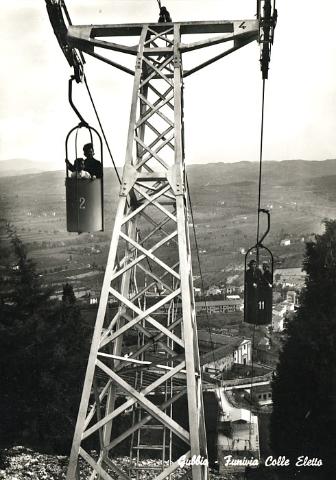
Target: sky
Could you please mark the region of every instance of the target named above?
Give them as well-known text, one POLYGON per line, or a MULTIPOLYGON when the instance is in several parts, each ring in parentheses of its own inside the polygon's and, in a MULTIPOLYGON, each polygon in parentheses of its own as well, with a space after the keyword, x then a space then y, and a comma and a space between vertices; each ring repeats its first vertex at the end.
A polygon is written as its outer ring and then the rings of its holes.
MULTIPOLYGON (((318 4, 312 0, 277 0, 278 18, 265 98, 264 160, 288 160, 292 159, 321 160, 336 157, 336 40, 333 23, 336 16, 336 3, 332 0, 324 0, 318 4)), ((0 53, 2 65, 0 88, 0 161, 21 158, 38 162, 46 169, 62 169, 64 165, 64 144, 66 133, 79 122, 68 104, 67 93, 68 79, 72 72, 59 47, 50 24, 43 0, 12 0, 2 4, 0 22, 0 53)), ((185 124, 186 160, 187 164, 221 162, 258 161, 259 155, 262 80, 259 65, 259 45, 254 42, 249 45, 185 79, 185 124)), ((86 56, 85 72, 117 165, 122 166, 124 162, 133 78, 95 59, 86 56)), ((155 21, 158 16, 157 0, 65 0, 73 24, 137 23, 155 21)), ((174 21, 254 19, 256 0, 163 0, 174 21)), ((75 103, 89 123, 96 127, 94 114, 90 106, 84 86, 75 84, 74 89, 75 103)), ((134 68, 134 58, 125 59, 125 63, 134 68)), ((217 47, 216 53, 224 49, 217 47)))

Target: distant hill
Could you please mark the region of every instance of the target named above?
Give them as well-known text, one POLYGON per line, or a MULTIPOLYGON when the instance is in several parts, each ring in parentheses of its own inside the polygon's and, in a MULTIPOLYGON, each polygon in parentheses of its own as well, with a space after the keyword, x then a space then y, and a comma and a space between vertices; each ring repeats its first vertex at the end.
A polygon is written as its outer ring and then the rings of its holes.
MULTIPOLYGON (((336 176, 336 159, 330 159, 323 161, 288 160, 282 161, 263 161, 262 176, 263 182, 272 185, 306 185, 325 183, 329 184, 333 183, 333 176, 336 176)), ((217 163, 197 164, 187 165, 187 170, 189 181, 193 186, 202 186, 206 187, 211 185, 215 186, 228 185, 239 187, 246 187, 258 181, 259 166, 259 162, 251 162, 244 161, 233 163, 217 163)), ((46 164, 39 162, 35 162, 24 159, 12 159, 10 160, 0 161, 0 177, 10 176, 14 176, 18 177, 18 183, 20 175, 28 175, 41 174, 41 176, 35 178, 31 177, 30 181, 37 182, 42 181, 47 188, 49 181, 57 179, 59 180, 64 177, 64 171, 58 171, 46 172, 46 164)), ((114 178, 114 173, 111 168, 107 168, 106 171, 109 177, 114 178)))
MULTIPOLYGON (((193 195, 204 197, 205 203, 209 203, 225 188, 226 192, 233 191, 242 195, 248 192, 253 195, 257 188, 259 168, 259 164, 255 162, 239 162, 235 163, 212 163, 201 165, 187 165, 187 174, 190 187, 193 195)), ((302 195, 308 189, 319 190, 322 195, 328 191, 333 191, 336 184, 336 159, 321 161, 306 161, 302 160, 270 161, 264 162, 262 172, 263 190, 285 187, 298 187, 297 194, 302 190, 302 195)), ((35 167, 41 164, 21 159, 0 162, 0 186, 2 192, 21 192, 25 194, 49 194, 64 195, 64 171, 35 172, 35 167), (3 168, 13 163, 16 171, 8 174, 9 169, 3 168), (3 178, 6 171, 11 180, 3 178), (17 168, 22 164, 22 169, 17 168)), ((108 196, 118 191, 119 186, 113 168, 105 168, 105 192, 108 196)), ((242 197, 240 202, 244 204, 242 197)))
POLYGON ((0 177, 6 177, 19 175, 26 174, 32 174, 42 172, 46 170, 46 164, 40 162, 36 162, 26 159, 10 159, 8 160, 0 161, 0 177))
MULTIPOLYGON (((263 162, 262 171, 262 178, 264 183, 275 185, 290 185, 310 183, 309 180, 324 176, 329 177, 336 174, 336 158, 323 161, 289 160, 281 161, 267 161, 263 162)), ((194 185, 201 185, 205 186, 212 185, 221 185, 246 182, 258 182, 259 162, 245 162, 233 163, 212 163, 201 165, 193 165, 187 166, 187 170, 190 182, 194 185)))
POLYGON ((325 187, 331 187, 335 188, 336 184, 336 173, 334 174, 321 176, 313 178, 310 181, 311 184, 320 188, 324 186, 325 187))
MULTIPOLYGON (((55 195, 65 195, 65 171, 50 171, 48 172, 31 173, 27 172, 24 174, 12 176, 9 178, 0 178, 0 189, 3 193, 8 192, 21 192, 22 194, 31 195, 35 194, 39 195, 43 194, 48 195, 52 194, 55 195)), ((105 185, 112 186, 113 189, 118 186, 117 180, 114 171, 110 168, 105 169, 105 185)), ((110 193, 110 189, 107 189, 106 194, 110 193)))
MULTIPOLYGON (((243 260, 242 253, 255 244, 256 238, 259 163, 239 162, 235 163, 217 163, 201 165, 187 165, 187 172, 198 246, 201 256, 203 274, 207 284, 221 282, 233 266, 241 265, 243 260)), ((263 163, 261 206, 271 211, 271 228, 265 244, 273 253, 277 268, 299 267, 302 263, 305 245, 303 240, 323 231, 323 218, 336 218, 336 159, 322 161, 311 161, 295 160, 275 162, 269 161, 263 163), (287 248, 279 244, 285 238, 292 241, 287 248)), ((64 171, 29 173, 23 168, 22 174, 3 178, 0 173, 0 219, 14 223, 24 241, 35 249, 40 268, 49 270, 62 265, 68 269, 68 246, 62 243, 74 241, 74 236, 66 232, 64 171)), ((112 168, 106 168, 104 180, 105 212, 105 232, 111 232, 118 200, 119 184, 112 168)), ((103 267, 106 261, 108 236, 96 234, 94 241, 102 240, 101 253, 94 257, 94 261, 103 267)), ((92 260, 90 253, 73 258, 85 271, 92 260)), ((76 241, 82 246, 91 241, 91 237, 80 236, 76 241)), ((265 229, 265 219, 263 215, 261 229, 265 229)))

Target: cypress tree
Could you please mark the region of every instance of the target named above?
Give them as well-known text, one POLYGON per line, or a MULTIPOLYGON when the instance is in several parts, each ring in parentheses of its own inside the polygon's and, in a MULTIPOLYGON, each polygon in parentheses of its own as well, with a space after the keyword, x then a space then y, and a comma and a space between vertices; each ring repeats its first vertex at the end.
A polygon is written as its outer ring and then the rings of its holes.
POLYGON ((329 473, 336 471, 336 453, 335 442, 336 420, 336 273, 336 220, 325 221, 325 232, 321 235, 317 235, 315 241, 307 243, 303 267, 307 274, 305 284, 300 300, 300 307, 293 320, 288 323, 286 336, 273 384, 273 412, 271 418, 271 445, 275 455, 284 455, 291 459, 291 466, 295 465, 298 457, 320 458, 323 463, 323 467, 302 467, 296 469, 296 474, 305 478, 328 478, 329 473))

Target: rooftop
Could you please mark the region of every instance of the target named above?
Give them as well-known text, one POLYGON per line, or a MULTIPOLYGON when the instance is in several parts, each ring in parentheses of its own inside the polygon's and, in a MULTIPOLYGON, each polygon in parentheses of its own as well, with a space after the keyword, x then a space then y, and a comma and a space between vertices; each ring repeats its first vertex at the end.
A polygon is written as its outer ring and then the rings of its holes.
POLYGON ((212 362, 215 362, 221 359, 230 355, 232 356, 235 349, 239 346, 241 342, 237 342, 233 342, 227 345, 224 345, 214 350, 208 352, 200 356, 200 362, 201 366, 205 365, 212 362))
MULTIPOLYGON (((229 305, 235 305, 240 304, 242 303, 242 299, 231 299, 223 300, 225 299, 221 300, 207 300, 206 302, 206 306, 208 307, 212 306, 229 305)), ((197 301, 196 304, 196 306, 204 305, 205 307, 205 302, 203 301, 197 301)))
POLYGON ((208 331, 204 330, 199 330, 198 333, 198 337, 199 343, 203 344, 206 343, 212 344, 216 346, 228 345, 238 341, 240 345, 243 341, 250 341, 250 339, 245 338, 241 336, 233 336, 221 334, 213 333, 209 333, 208 331))
POLYGON ((274 271, 274 275, 278 275, 276 274, 283 275, 298 276, 303 277, 301 276, 306 276, 306 272, 303 271, 301 267, 294 267, 296 268, 291 268, 277 269, 274 271))

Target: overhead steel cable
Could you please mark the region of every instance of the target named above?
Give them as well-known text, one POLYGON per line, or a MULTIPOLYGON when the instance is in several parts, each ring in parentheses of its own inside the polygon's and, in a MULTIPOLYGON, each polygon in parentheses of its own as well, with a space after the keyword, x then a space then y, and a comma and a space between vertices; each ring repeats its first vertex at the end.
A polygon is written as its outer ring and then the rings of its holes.
POLYGON ((257 235, 256 242, 257 246, 259 245, 260 223, 260 215, 261 201, 262 179, 262 170, 263 148, 263 142, 264 120, 264 115, 265 93, 265 79, 263 79, 262 88, 262 95, 261 118, 261 123, 260 138, 259 161, 259 167, 258 190, 258 208, 257 215, 258 213, 257 220, 257 235))
POLYGON ((112 153, 101 122, 90 90, 87 80, 86 75, 84 75, 84 81, 90 100, 96 116, 99 125, 106 145, 117 177, 119 182, 120 185, 121 183, 121 179, 114 160, 112 153))
MULTIPOLYGON (((186 183, 188 195, 188 199, 190 208, 190 212, 192 221, 193 231, 195 243, 196 253, 201 283, 201 287, 203 294, 203 300, 205 307, 206 318, 208 329, 214 365, 218 364, 215 357, 214 348, 214 344, 211 329, 210 322, 208 314, 206 297, 204 292, 205 292, 203 276, 200 258, 199 253, 199 249, 195 226, 193 211, 188 180, 186 174, 186 183)), ((216 377, 217 384, 219 382, 216 377)))
MULTIPOLYGON (((259 245, 260 223, 261 198, 262 188, 262 172, 263 150, 264 121, 265 94, 265 79, 263 79, 262 84, 262 91, 261 114, 260 136, 259 157, 259 164, 258 187, 258 199, 257 222, 256 244, 257 252, 256 251, 257 258, 257 265, 259 265, 259 245)), ((256 323, 254 323, 253 326, 251 348, 251 373, 250 396, 250 415, 249 438, 249 444, 251 449, 251 432, 252 410, 253 385, 254 373, 254 355, 255 341, 256 323)))

